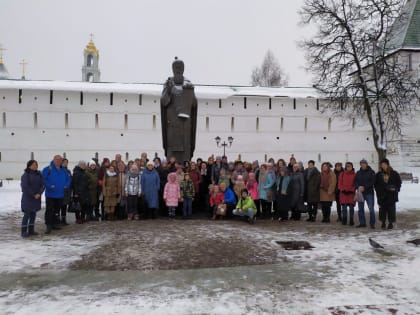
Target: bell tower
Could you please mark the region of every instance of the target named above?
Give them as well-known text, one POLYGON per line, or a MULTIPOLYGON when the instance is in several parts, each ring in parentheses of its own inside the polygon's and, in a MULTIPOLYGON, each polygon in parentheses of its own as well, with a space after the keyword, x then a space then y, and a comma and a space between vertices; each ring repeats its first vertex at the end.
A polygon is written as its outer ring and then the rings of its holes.
POLYGON ((87 82, 100 82, 99 58, 99 52, 95 45, 93 41, 93 34, 90 34, 91 37, 89 42, 84 50, 84 63, 82 69, 82 81, 87 82))

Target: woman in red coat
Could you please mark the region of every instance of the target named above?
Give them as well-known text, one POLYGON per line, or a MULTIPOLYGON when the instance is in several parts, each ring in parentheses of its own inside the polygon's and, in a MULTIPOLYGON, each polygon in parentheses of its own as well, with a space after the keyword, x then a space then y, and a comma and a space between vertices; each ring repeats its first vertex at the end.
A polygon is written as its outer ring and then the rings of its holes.
POLYGON ((345 225, 347 224, 347 208, 349 208, 349 214, 350 218, 349 222, 350 226, 354 226, 354 211, 355 199, 354 201, 356 187, 355 186, 355 178, 356 174, 354 170, 352 162, 346 162, 344 171, 339 175, 338 184, 338 188, 340 192, 340 197, 339 197, 342 209, 342 224, 345 225))

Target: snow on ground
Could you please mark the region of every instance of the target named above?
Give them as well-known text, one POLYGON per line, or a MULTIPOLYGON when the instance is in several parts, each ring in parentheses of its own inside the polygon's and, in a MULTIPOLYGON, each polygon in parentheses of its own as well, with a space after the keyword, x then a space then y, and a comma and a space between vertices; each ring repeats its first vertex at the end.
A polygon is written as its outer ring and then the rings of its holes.
MULTIPOLYGON (((214 227, 214 232, 225 236, 243 234, 243 239, 251 239, 253 243, 276 251, 279 263, 268 265, 184 270, 129 271, 68 270, 67 266, 99 247, 113 237, 91 232, 83 239, 68 235, 55 235, 29 240, 22 240, 11 227, 5 225, 9 222, 18 222, 21 216, 19 208, 20 201, 19 182, 13 181, 0 188, 0 297, 0 314, 165 314, 373 314, 420 314, 420 274, 420 249, 411 244, 407 244, 406 240, 420 237, 420 223, 417 228, 404 230, 400 228, 390 231, 374 230, 361 233, 358 229, 349 229, 326 234, 293 229, 287 230, 266 229, 258 226, 258 222, 253 226, 226 223, 214 227), (309 240, 315 249, 311 251, 286 251, 276 244, 274 240, 309 240), (367 241, 370 236, 384 246, 385 250, 373 250, 367 241)), ((413 213, 420 210, 419 185, 404 183, 400 194, 399 213, 413 213)), ((199 227, 201 234, 210 233, 205 228, 199 227)), ((37 225, 42 227, 42 218, 37 218, 37 225)))

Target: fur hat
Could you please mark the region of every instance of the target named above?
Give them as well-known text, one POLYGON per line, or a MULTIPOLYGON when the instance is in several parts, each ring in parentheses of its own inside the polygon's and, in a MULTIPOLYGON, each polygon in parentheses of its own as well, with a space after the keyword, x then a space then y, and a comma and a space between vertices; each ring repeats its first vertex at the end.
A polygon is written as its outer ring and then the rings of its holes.
POLYGON ((367 164, 368 164, 368 161, 367 160, 363 158, 360 162, 360 164, 364 164, 362 163, 367 164))

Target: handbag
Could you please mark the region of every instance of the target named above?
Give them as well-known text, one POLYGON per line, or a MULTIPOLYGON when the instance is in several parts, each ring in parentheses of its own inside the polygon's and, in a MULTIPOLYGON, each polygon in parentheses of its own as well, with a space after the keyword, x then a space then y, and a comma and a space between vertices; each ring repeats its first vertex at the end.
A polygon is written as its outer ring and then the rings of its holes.
POLYGON ((68 210, 68 212, 72 213, 79 212, 83 209, 82 208, 80 202, 77 200, 72 199, 70 202, 68 210))
POLYGON ((226 204, 220 204, 217 206, 216 215, 225 216, 226 216, 226 206, 227 208, 226 204))

